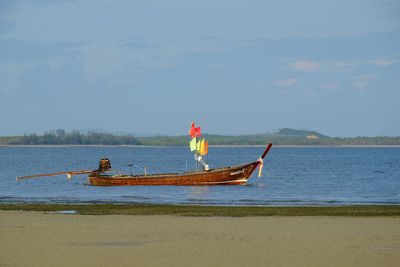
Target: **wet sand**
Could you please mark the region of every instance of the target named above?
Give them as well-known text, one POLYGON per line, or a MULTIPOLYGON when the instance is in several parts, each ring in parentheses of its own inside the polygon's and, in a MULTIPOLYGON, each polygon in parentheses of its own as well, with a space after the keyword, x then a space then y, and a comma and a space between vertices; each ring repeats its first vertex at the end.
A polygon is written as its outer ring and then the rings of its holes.
POLYGON ((121 215, 80 215, 34 212, 0 211, 0 266, 398 266, 400 259, 400 217, 327 217, 309 216, 233 217, 192 217, 157 215, 143 216, 121 215))

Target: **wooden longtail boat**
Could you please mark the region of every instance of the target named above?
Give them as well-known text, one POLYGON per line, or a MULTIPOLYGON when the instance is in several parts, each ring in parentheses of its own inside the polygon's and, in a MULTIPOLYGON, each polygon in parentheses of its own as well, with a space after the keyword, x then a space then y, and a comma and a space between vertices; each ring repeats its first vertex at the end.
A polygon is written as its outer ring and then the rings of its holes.
POLYGON ((206 170, 202 170, 180 173, 147 174, 141 175, 109 175, 104 173, 113 172, 116 170, 111 170, 111 165, 109 160, 105 158, 100 161, 98 170, 73 171, 63 172, 17 177, 17 181, 28 178, 44 176, 52 176, 56 175, 67 174, 69 178, 73 175, 84 174, 88 174, 88 181, 85 185, 102 186, 142 185, 232 185, 245 184, 252 174, 262 161, 272 146, 272 143, 270 143, 259 160, 234 166, 206 170))
MULTIPOLYGON (((93 172, 88 175, 88 185, 99 186, 111 186, 134 185, 212 185, 234 185, 245 184, 255 170, 262 161, 262 160, 252 162, 228 167, 180 173, 170 173, 146 175, 106 175, 99 172, 93 172)), ((260 158, 263 159, 271 148, 272 144, 270 143, 260 158)))

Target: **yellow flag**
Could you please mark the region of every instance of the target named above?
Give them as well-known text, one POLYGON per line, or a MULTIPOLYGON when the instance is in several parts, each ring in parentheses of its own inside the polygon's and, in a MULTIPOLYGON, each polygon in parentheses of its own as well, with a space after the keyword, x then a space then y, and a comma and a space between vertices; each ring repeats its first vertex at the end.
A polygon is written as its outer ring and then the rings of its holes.
POLYGON ((200 145, 201 141, 199 140, 196 145, 196 149, 199 154, 200 152, 200 145))
POLYGON ((197 149, 196 138, 192 138, 190 142, 190 149, 191 151, 195 151, 197 149))
POLYGON ((205 139, 203 138, 200 143, 200 146, 199 153, 201 156, 205 154, 205 144, 204 146, 205 139))
POLYGON ((259 157, 258 162, 260 162, 258 166, 259 170, 258 178, 259 177, 261 177, 261 175, 263 164, 263 160, 264 159, 260 158, 259 157))
POLYGON ((68 179, 71 179, 71 174, 69 172, 67 175, 68 179))

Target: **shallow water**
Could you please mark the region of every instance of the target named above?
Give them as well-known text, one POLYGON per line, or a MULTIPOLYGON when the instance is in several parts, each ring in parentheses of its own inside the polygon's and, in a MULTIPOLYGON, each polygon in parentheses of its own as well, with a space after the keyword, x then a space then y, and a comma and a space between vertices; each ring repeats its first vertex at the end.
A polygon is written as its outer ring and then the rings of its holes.
MULTIPOLYGON (((68 179, 66 175, 33 178, 16 181, 15 176, 67 171, 96 169, 101 158, 105 157, 109 158, 114 169, 121 169, 121 173, 130 173, 131 169, 127 165, 132 163, 141 168, 146 167, 148 173, 179 172, 193 170, 195 166, 193 155, 187 147, 56 147, 0 147, 0 203, 18 203, 22 202, 45 203, 139 203, 246 206, 347 205, 359 204, 364 205, 389 204, 400 205, 400 148, 377 148, 301 147, 295 148, 273 147, 265 159, 262 178, 258 178, 255 172, 246 185, 236 186, 147 186, 105 187, 85 186, 86 175, 78 175, 68 179)), ((265 149, 261 147, 209 147, 208 160, 211 168, 228 166, 257 160, 265 149)), ((132 168, 133 173, 144 173, 140 168, 132 168)))

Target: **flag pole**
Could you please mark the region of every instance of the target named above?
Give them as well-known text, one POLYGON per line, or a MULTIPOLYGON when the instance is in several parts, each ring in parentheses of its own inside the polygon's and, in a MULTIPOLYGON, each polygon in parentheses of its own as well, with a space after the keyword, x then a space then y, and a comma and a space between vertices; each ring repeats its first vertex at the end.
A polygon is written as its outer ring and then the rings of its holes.
POLYGON ((196 158, 197 153, 196 151, 194 156, 195 162, 195 169, 197 172, 197 156, 196 158))

